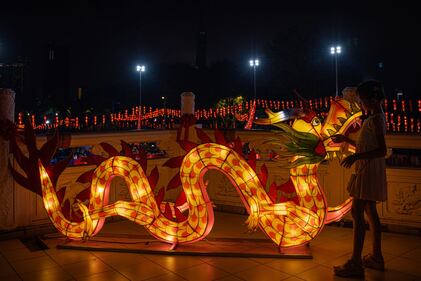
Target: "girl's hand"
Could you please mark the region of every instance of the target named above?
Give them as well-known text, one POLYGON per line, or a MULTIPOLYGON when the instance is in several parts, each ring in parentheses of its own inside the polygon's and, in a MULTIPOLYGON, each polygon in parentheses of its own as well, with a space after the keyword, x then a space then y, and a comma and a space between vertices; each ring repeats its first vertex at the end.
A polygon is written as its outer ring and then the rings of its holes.
POLYGON ((359 158, 357 154, 353 154, 349 156, 344 159, 341 163, 342 166, 346 168, 350 168, 359 158))
POLYGON ((331 138, 334 143, 349 142, 349 138, 344 135, 338 134, 331 137, 331 138))

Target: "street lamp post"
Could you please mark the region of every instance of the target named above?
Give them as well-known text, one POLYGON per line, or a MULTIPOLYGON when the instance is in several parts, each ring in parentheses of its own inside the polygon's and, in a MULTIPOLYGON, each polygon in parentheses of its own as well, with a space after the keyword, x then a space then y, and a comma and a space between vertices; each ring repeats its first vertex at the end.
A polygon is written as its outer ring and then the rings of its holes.
POLYGON ((341 46, 337 46, 335 47, 331 47, 330 50, 331 54, 335 56, 335 67, 336 85, 336 97, 338 97, 338 56, 341 52, 341 46))
POLYGON ((257 59, 253 59, 255 60, 251 60, 249 61, 250 67, 254 68, 253 69, 253 85, 254 97, 254 101, 256 98, 256 67, 259 66, 259 60, 257 59))
POLYGON ((142 110, 141 101, 141 84, 142 72, 146 71, 145 70, 145 66, 143 65, 137 65, 136 67, 136 71, 139 72, 139 109, 138 120, 138 124, 137 129, 140 130, 141 128, 141 108, 142 110))
POLYGON ((166 100, 165 96, 161 96, 161 99, 163 103, 163 128, 165 128, 166 124, 166 112, 167 114, 166 107, 166 100))
POLYGON ((165 96, 162 96, 161 99, 163 103, 163 108, 165 111, 166 104, 166 100, 165 96))

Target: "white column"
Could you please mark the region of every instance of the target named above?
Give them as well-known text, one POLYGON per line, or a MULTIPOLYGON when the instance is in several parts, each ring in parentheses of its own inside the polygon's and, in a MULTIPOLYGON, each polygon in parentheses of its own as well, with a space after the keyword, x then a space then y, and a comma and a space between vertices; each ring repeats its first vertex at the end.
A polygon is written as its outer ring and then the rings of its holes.
MULTIPOLYGON (((9 151, 9 142, 0 136, 0 230, 11 229, 15 227, 14 208, 14 200, 13 179, 8 167, 9 151)), ((14 122, 15 98, 15 92, 9 89, 0 89, 0 119, 8 119, 14 122)))
POLYGON ((183 92, 181 95, 181 113, 182 115, 189 114, 194 114, 195 106, 195 97, 194 93, 190 92, 183 92))

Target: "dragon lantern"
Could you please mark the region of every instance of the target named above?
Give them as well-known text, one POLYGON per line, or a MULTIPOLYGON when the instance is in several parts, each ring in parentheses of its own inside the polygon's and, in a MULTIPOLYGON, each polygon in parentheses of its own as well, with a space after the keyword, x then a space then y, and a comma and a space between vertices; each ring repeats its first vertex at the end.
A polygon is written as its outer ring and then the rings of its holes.
MULTIPOLYGON (((51 177, 51 168, 46 167, 46 159, 37 161, 39 180, 40 194, 49 217, 57 230, 70 239, 86 239, 95 235, 101 230, 106 217, 119 215, 145 227, 153 236, 162 241, 174 245, 198 241, 206 237, 211 230, 214 222, 213 206, 206 189, 207 184, 203 180, 204 174, 211 169, 218 170, 228 177, 237 191, 249 215, 246 222, 250 229, 260 228, 281 250, 305 245, 316 237, 326 223, 338 220, 350 209, 350 199, 336 207, 328 207, 323 190, 318 181, 317 174, 318 165, 324 160, 352 152, 352 148, 346 148, 332 141, 331 137, 336 134, 347 134, 358 121, 361 111, 358 105, 342 99, 333 99, 329 113, 323 122, 312 112, 300 110, 287 110, 275 113, 267 109, 268 118, 255 120, 256 124, 279 126, 281 138, 287 139, 286 144, 278 139, 268 140, 282 147, 280 156, 289 157, 290 177, 286 184, 295 189, 296 196, 295 200, 278 200, 275 185, 267 192, 261 176, 255 170, 255 166, 245 159, 238 144, 231 148, 217 133, 215 143, 201 130, 196 130, 203 144, 187 142, 181 143, 187 152, 185 156, 176 158, 179 164, 179 173, 171 181, 169 186, 181 185, 182 191, 176 203, 164 202, 162 191, 156 197, 153 191, 157 178, 145 175, 145 166, 130 157, 129 152, 122 156, 104 145, 111 153, 109 159, 99 159, 97 168, 88 173, 90 181, 88 205, 80 201, 76 203, 82 216, 79 220, 73 220, 63 213, 61 202, 55 187, 56 177, 51 177), (108 197, 111 182, 114 177, 121 177, 125 180, 131 196, 132 201, 119 201, 109 204, 108 197), (294 120, 291 127, 282 121, 294 120)), ((167 162, 168 167, 177 167, 173 159, 167 162)), ((21 154, 18 162, 24 162, 21 154)))

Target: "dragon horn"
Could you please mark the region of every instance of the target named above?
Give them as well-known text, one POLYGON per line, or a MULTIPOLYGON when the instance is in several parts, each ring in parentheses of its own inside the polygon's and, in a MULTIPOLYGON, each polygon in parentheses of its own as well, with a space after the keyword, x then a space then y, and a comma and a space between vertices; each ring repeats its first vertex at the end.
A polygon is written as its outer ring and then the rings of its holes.
POLYGON ((290 109, 285 109, 281 111, 275 113, 269 109, 266 109, 265 112, 268 116, 268 118, 264 118, 258 119, 254 121, 255 124, 264 125, 269 125, 285 121, 290 120, 297 117, 301 117, 305 114, 304 113, 301 109, 292 108, 290 109))

